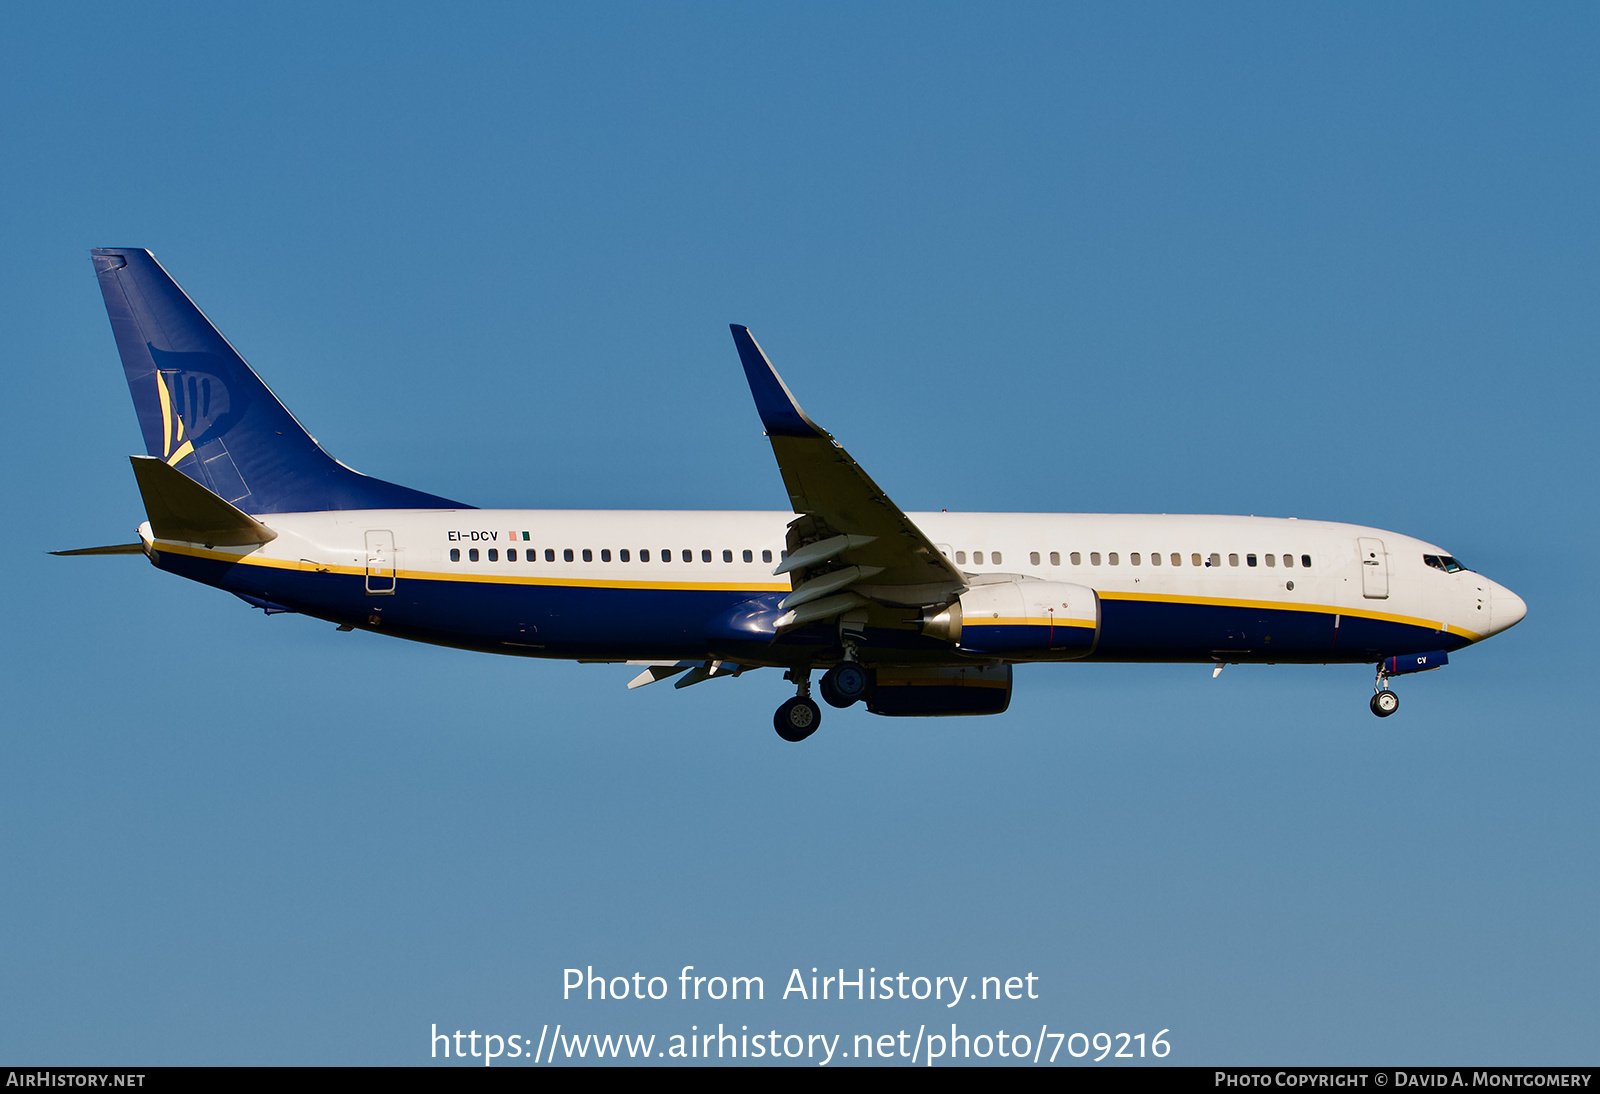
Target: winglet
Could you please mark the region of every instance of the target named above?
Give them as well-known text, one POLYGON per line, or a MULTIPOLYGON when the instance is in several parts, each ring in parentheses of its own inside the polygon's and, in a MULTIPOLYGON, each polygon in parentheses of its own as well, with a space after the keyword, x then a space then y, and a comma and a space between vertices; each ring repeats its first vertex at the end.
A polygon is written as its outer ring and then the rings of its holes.
POLYGON ((730 329, 737 347, 758 412, 769 436, 827 437, 827 433, 808 418, 746 327, 730 323, 730 329))
POLYGON ((277 537, 275 532, 159 458, 130 456, 154 536, 158 539, 203 544, 207 546, 240 546, 264 544, 277 537))

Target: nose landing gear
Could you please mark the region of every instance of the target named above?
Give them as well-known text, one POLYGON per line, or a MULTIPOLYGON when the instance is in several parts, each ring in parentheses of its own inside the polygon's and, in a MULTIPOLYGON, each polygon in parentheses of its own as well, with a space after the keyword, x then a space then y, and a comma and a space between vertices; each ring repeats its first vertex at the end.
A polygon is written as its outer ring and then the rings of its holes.
POLYGON ((785 679, 796 683, 798 694, 781 705, 774 714, 774 727, 779 736, 787 742, 796 743, 802 741, 815 732, 821 721, 820 707, 810 696, 810 668, 785 672, 785 679))
POLYGON ((1369 704, 1372 713, 1381 718, 1385 718, 1395 713, 1399 705, 1399 699, 1396 693, 1388 689, 1388 675, 1384 670, 1384 666, 1381 662, 1376 671, 1375 692, 1369 704))

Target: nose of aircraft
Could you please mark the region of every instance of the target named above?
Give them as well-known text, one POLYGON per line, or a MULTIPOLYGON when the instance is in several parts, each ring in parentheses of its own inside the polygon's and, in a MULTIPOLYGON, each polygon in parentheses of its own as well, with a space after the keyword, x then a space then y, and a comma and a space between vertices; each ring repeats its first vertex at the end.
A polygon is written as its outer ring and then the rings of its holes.
POLYGON ((1490 634, 1497 634, 1513 626, 1522 620, 1527 612, 1527 606, 1521 597, 1497 583, 1491 582, 1490 595, 1490 634))

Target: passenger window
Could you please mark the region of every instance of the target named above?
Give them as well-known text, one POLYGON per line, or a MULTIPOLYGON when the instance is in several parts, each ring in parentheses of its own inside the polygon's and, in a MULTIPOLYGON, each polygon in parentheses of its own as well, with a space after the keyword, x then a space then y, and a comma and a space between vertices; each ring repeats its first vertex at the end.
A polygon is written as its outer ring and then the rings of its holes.
POLYGON ((642 563, 648 563, 650 560, 650 549, 641 549, 639 553, 639 558, 642 563))
POLYGON ((1152 552, 1150 555, 1150 561, 1153 566, 1158 566, 1162 565, 1162 558, 1160 552, 1152 552))
POLYGON ((573 549, 569 548, 563 550, 563 561, 570 562, 574 561, 574 553, 573 549))
POLYGON ((782 550, 779 552, 780 560, 786 560, 789 554, 787 550, 782 550))
POLYGON ((1170 556, 1170 561, 1173 566, 1182 566, 1181 554, 1177 553, 1172 553, 1170 556))
POLYGON ((1256 567, 1258 562, 1257 556, 1254 554, 1246 554, 1246 563, 1248 567, 1256 567))
POLYGON ((593 561, 593 555, 592 550, 587 548, 582 550, 582 560, 587 563, 593 561))
POLYGON ((1100 552, 1091 552, 1089 557, 1092 565, 1097 566, 1101 565, 1102 559, 1100 552))
POLYGON ((470 548, 468 554, 469 561, 474 562, 479 561, 480 554, 478 549, 474 548, 470 548))
POLYGON ((724 549, 722 553, 723 562, 730 563, 733 561, 733 555, 731 550, 724 549))
POLYGON ((1030 553, 1029 557, 1030 561, 1030 564, 1036 566, 1040 565, 1041 559, 1040 552, 1035 551, 1030 553))
POLYGON ((701 553, 702 562, 709 563, 712 561, 712 552, 708 549, 703 549, 701 553))
POLYGON ((1311 556, 1307 555, 1300 556, 1301 566, 1304 568, 1310 568, 1312 565, 1311 556))
POLYGON ((991 565, 1000 565, 1002 562, 1002 557, 1000 552, 990 552, 991 565))
POLYGON ((547 548, 544 553, 545 555, 545 561, 552 562, 555 560, 555 554, 554 549, 547 548))
POLYGON ((1194 553, 1192 556, 1192 566, 1199 567, 1203 565, 1202 556, 1198 553, 1194 553))
POLYGON ((765 563, 771 563, 773 560, 771 550, 763 550, 761 554, 762 561, 765 563))
POLYGON ((660 560, 665 563, 669 563, 673 561, 673 555, 671 549, 663 549, 660 553, 660 560))
POLYGON ((744 549, 742 553, 742 559, 745 563, 749 563, 753 562, 753 552, 749 549, 744 549))
POLYGON ((1130 554, 1130 564, 1134 566, 1139 566, 1141 563, 1141 557, 1140 553, 1135 552, 1130 554))
POLYGON ((983 552, 974 552, 972 557, 974 564, 983 565, 983 552))
POLYGON ((1294 564, 1294 555, 1286 554, 1281 557, 1285 568, 1293 568, 1294 564))
POLYGON ((1082 557, 1080 552, 1075 551, 1070 553, 1070 561, 1072 565, 1077 566, 1082 564, 1082 557))
POLYGON ((623 563, 627 563, 631 561, 630 553, 630 549, 619 549, 619 561, 623 563))
POLYGON ((1237 567, 1239 564, 1239 556, 1235 553, 1230 553, 1228 557, 1230 567, 1237 567))
POLYGON ((611 561, 611 551, 608 549, 602 549, 600 553, 601 561, 607 563, 611 561))
POLYGON ((1111 552, 1108 556, 1108 563, 1113 566, 1119 565, 1119 554, 1115 552, 1111 552))
POLYGON ((506 555, 507 561, 513 562, 517 561, 517 550, 514 548, 507 550, 506 555))
POLYGON ((688 563, 693 561, 693 551, 690 549, 683 549, 681 553, 683 562, 688 563))
POLYGON ((1052 551, 1049 556, 1051 566, 1060 566, 1060 553, 1052 551))
POLYGON ((488 557, 488 561, 493 562, 498 561, 498 549, 489 549, 487 553, 488 557))
POLYGON ((963 551, 956 551, 956 562, 959 564, 966 564, 966 553, 963 551))
POLYGON ((1276 564, 1276 555, 1268 554, 1263 557, 1267 568, 1275 568, 1276 564))
POLYGON ((1221 563, 1221 556, 1217 553, 1212 553, 1209 557, 1209 564, 1213 567, 1220 567, 1221 563))
POLYGON ((459 562, 461 558, 461 553, 459 548, 452 548, 450 551, 450 560, 453 562, 459 562))

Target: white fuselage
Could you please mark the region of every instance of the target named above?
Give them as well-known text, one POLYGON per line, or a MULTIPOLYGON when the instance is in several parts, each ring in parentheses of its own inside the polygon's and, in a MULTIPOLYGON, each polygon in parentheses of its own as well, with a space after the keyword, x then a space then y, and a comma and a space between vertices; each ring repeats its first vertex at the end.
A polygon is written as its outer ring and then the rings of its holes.
MULTIPOLYGON (((1235 607, 1298 612, 1386 621, 1438 632, 1441 648, 1475 642, 1514 624, 1526 611, 1516 595, 1469 569, 1448 573, 1424 564, 1424 555, 1445 555, 1436 545, 1385 530, 1313 520, 1231 516, 935 512, 909 516, 964 574, 1068 582, 1093 589, 1105 603, 1235 607)), ((264 593, 274 592, 268 571, 350 575, 390 574, 397 589, 419 581, 436 588, 498 586, 575 590, 712 592, 753 595, 789 591, 789 578, 773 576, 792 514, 783 512, 474 510, 359 510, 263 516, 278 538, 252 549, 171 545, 178 554, 236 562, 262 573, 264 593)), ((287 593, 279 595, 295 609, 338 619, 341 614, 287 593)), ((618 650, 629 645, 626 611, 614 620, 618 650)), ((1105 653, 1140 659, 1124 638, 1105 653)), ((540 649, 546 656, 563 656, 558 646, 540 649)), ((444 630, 474 623, 446 620, 444 630)))

